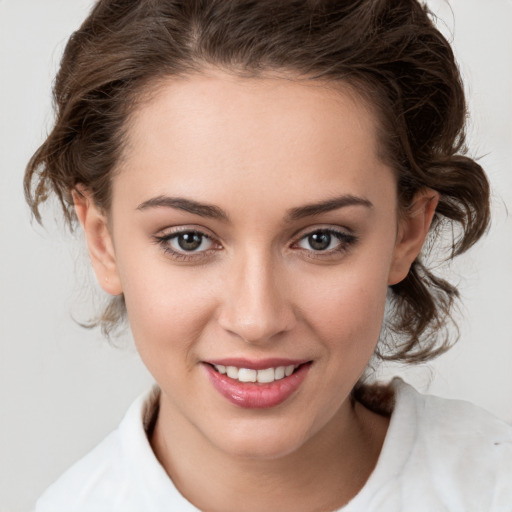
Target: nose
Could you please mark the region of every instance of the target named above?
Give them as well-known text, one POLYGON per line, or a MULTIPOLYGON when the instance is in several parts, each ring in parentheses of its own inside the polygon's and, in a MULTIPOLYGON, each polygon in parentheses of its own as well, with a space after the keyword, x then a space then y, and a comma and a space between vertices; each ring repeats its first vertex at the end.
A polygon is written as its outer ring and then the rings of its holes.
POLYGON ((289 292, 282 270, 268 257, 254 255, 250 256, 246 254, 231 266, 225 284, 221 308, 218 318, 220 326, 225 330, 252 344, 264 344, 291 330, 296 323, 296 316, 292 303, 288 298, 289 292))

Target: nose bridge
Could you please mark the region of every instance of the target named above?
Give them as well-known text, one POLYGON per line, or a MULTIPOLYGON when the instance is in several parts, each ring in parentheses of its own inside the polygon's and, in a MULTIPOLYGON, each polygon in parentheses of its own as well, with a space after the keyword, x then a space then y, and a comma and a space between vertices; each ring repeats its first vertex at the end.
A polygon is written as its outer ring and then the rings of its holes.
POLYGON ((287 299, 283 284, 283 274, 271 253, 260 249, 247 250, 235 258, 229 274, 220 322, 223 328, 237 335, 249 343, 264 343, 276 335, 290 329, 294 321, 293 309, 287 299))

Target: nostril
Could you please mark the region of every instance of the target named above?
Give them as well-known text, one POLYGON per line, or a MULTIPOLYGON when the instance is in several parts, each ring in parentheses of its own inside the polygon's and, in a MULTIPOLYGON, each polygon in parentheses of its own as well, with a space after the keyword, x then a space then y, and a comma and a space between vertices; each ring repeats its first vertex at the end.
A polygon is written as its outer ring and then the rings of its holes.
POLYGON ((249 343, 265 343, 279 335, 292 329, 296 322, 294 310, 285 293, 286 288, 281 281, 283 277, 276 276, 271 262, 256 261, 253 255, 248 254, 239 268, 234 268, 226 283, 219 307, 218 322, 222 328, 249 343))

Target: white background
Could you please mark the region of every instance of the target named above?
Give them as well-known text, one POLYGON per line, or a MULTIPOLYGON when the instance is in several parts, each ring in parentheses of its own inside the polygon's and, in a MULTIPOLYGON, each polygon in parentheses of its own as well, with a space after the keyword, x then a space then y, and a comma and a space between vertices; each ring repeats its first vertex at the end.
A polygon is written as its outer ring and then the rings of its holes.
MULTIPOLYGON (((66 39, 86 15, 92 0, 0 0, 0 405, 0 512, 28 511, 41 491, 73 462, 114 429, 132 399, 148 387, 151 380, 128 342, 122 349, 109 346, 97 332, 78 328, 71 315, 85 319, 92 283, 80 235, 70 236, 62 226, 52 224, 53 211, 46 212, 47 229, 32 224, 22 194, 22 178, 25 164, 44 137, 52 120, 50 97, 51 82, 66 39)), ((427 366, 412 371, 395 367, 383 373, 400 373, 422 390, 473 401, 512 423, 512 31, 512 3, 508 0, 451 0, 453 13, 443 0, 430 1, 431 7, 443 17, 445 33, 451 33, 470 97, 470 144, 473 155, 482 155, 481 162, 489 173, 493 188, 493 226, 485 241, 451 267, 452 277, 459 282, 465 306, 461 323, 462 341, 450 353, 427 366)))

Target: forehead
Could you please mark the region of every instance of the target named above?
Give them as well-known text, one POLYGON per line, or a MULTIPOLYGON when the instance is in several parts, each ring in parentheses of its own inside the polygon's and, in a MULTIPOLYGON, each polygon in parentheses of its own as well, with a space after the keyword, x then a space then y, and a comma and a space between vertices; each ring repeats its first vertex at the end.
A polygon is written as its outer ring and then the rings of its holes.
POLYGON ((230 193, 267 192, 269 187, 292 194, 301 190, 309 193, 309 203, 317 188, 323 199, 330 187, 347 188, 349 193, 364 193, 372 183, 378 189, 379 175, 386 174, 384 165, 378 157, 377 138, 377 116, 348 84, 336 84, 314 80, 299 80, 288 77, 242 78, 221 72, 212 73, 170 79, 159 84, 131 116, 127 131, 127 142, 120 175, 126 183, 142 172, 152 178, 136 185, 139 195, 176 194, 186 195, 192 190, 201 196, 217 188, 220 182, 230 189, 230 193))

